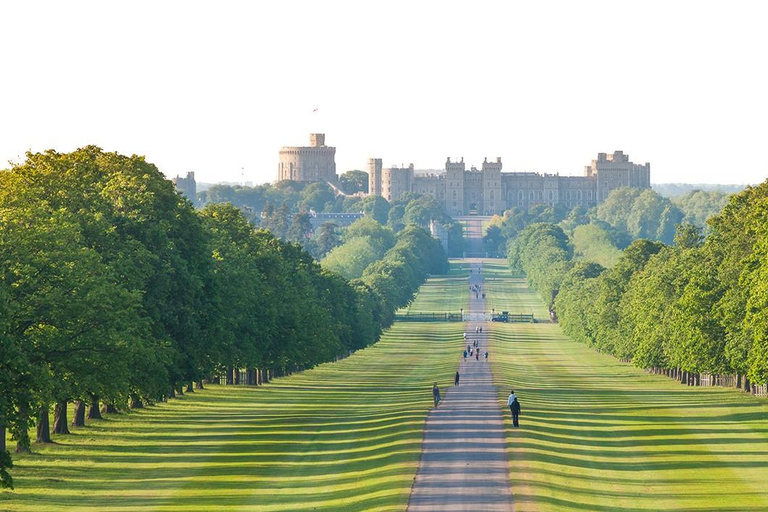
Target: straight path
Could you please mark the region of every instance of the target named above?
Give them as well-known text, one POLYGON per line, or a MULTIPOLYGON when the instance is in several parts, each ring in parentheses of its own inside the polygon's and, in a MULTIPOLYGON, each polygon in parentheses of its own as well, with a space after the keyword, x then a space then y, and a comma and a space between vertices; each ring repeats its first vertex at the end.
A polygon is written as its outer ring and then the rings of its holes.
MULTIPOLYGON (((467 340, 463 347, 478 339, 480 358, 468 357, 459 364, 460 385, 443 393, 444 400, 438 408, 432 410, 427 419, 421 457, 407 509, 412 512, 429 511, 514 511, 509 474, 502 415, 497 401, 498 391, 493 384, 489 362, 483 358, 487 347, 488 325, 481 321, 466 323, 467 340), (480 334, 475 334, 478 327, 484 331, 480 334)), ((479 292, 470 291, 470 314, 484 313, 485 307, 481 260, 466 260, 472 268, 469 286, 479 286, 479 292)), ((469 232, 473 243, 478 244, 479 222, 469 232)))

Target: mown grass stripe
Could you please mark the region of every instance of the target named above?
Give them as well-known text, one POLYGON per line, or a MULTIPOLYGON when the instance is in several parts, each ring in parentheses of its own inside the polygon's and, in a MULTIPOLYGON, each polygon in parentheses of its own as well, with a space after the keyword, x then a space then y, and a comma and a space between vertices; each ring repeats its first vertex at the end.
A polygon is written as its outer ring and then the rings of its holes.
MULTIPOLYGON (((73 430, 72 436, 56 436, 57 445, 35 447, 35 455, 17 457, 14 472, 17 491, 0 493, 0 509, 18 511, 56 511, 79 510, 107 511, 168 510, 351 511, 404 510, 421 449, 423 425, 432 402, 431 387, 435 380, 444 388, 451 384, 462 344, 462 323, 405 323, 392 326, 377 344, 336 363, 329 363, 258 388, 213 386, 157 406, 90 422, 86 428, 73 430)), ((417 299, 419 306, 436 311, 447 297, 466 292, 460 269, 447 276, 429 280, 430 293, 417 299)))
MULTIPOLYGON (((520 429, 512 429, 508 411, 504 421, 511 458, 510 470, 517 511, 725 511, 768 510, 768 403, 724 388, 688 388, 662 376, 652 375, 565 338, 556 324, 495 324, 491 330, 494 380, 500 387, 499 399, 505 407, 508 392, 513 387, 520 397, 523 410, 520 429)), ((527 305, 538 299, 533 291, 526 290, 523 280, 503 277, 497 283, 511 311, 518 300, 527 305)))

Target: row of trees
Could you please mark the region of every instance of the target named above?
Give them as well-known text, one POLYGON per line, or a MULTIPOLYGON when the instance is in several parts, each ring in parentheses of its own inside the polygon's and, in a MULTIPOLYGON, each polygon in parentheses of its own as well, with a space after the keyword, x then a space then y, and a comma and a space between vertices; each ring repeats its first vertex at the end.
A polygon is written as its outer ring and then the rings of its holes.
MULTIPOLYGON (((588 210, 578 205, 570 210, 561 204, 552 205, 534 205, 528 210, 518 207, 514 207, 493 219, 485 237, 486 249, 504 254, 507 241, 513 239, 528 225, 541 222, 559 224, 570 236, 580 226, 591 224, 605 232, 614 246, 622 250, 633 240, 643 238, 672 244, 676 227, 683 221, 707 230, 706 220, 720 212, 729 200, 726 192, 694 190, 670 200, 649 189, 620 188, 611 192, 604 202, 588 210)), ((603 256, 602 259, 613 259, 613 255, 603 256)))
POLYGON ((5 429, 9 429, 20 451, 30 450, 29 425, 37 423, 38 441, 50 441, 49 414, 53 407, 55 433, 68 434, 67 403, 75 402, 74 426, 101 415, 100 404, 109 412, 126 406, 138 407, 202 386, 205 376, 231 374, 234 368, 264 368, 279 373, 304 369, 373 343, 399 307, 408 301, 429 272, 439 271, 447 261, 438 243, 420 228, 408 227, 387 254, 382 277, 371 270, 360 280, 350 281, 324 269, 298 245, 281 241, 266 231, 256 230, 239 209, 229 204, 212 204, 197 212, 144 157, 106 153, 92 146, 63 155, 53 151, 28 155, 24 163, 0 173, 0 438, 0 479, 10 486, 10 457, 5 448, 5 429))
POLYGON ((528 226, 510 244, 508 256, 512 269, 526 274, 530 282, 542 295, 559 318, 565 332, 573 338, 643 368, 652 368, 675 375, 688 382, 695 382, 700 373, 737 375, 736 384, 746 389, 768 381, 768 186, 768 182, 732 197, 725 209, 709 221, 710 233, 704 238, 699 228, 690 224, 679 224, 672 245, 644 239, 633 241, 610 270, 594 262, 574 260, 569 238, 559 226, 541 223, 528 226))

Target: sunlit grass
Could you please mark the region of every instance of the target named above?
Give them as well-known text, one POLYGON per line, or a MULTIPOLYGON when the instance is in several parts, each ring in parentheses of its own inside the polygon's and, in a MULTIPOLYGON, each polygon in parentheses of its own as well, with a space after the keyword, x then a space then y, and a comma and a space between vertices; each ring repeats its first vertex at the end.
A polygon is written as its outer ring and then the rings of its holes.
POLYGON ((451 260, 451 268, 448 275, 432 277, 421 287, 417 296, 410 306, 400 310, 397 314, 434 313, 459 313, 461 309, 468 309, 469 286, 467 279, 469 275, 469 264, 460 260, 451 260))
MULTIPOLYGON (((405 509, 419 459, 425 419, 432 402, 431 387, 435 380, 444 388, 451 384, 462 344, 460 323, 403 323, 387 331, 380 342, 337 363, 329 363, 258 388, 213 386, 150 408, 112 416, 102 421, 89 421, 86 428, 74 429, 71 436, 54 436, 56 445, 34 446, 34 455, 16 457, 15 491, 0 493, 0 510, 27 511, 247 510, 270 511, 376 511, 405 509)), ((457 274, 440 280, 433 297, 453 295, 452 287, 465 288, 457 274)))
POLYGON ((523 279, 511 279, 506 260, 499 259, 497 260, 484 260, 483 267, 484 286, 486 294, 486 311, 493 312, 508 311, 513 314, 533 314, 537 320, 548 321, 549 317, 547 308, 535 293, 531 293, 523 279))
MULTIPOLYGON (((505 426, 510 454, 511 479, 517 511, 745 511, 768 510, 768 404, 763 400, 721 388, 688 388, 662 376, 651 375, 564 338, 556 324, 495 324, 491 326, 494 381, 500 386, 499 397, 505 410, 505 426), (521 429, 512 429, 505 400, 511 388, 521 397, 521 429)), ((507 279, 517 292, 507 300, 525 307, 536 300, 535 292, 524 290, 522 280, 507 279)))

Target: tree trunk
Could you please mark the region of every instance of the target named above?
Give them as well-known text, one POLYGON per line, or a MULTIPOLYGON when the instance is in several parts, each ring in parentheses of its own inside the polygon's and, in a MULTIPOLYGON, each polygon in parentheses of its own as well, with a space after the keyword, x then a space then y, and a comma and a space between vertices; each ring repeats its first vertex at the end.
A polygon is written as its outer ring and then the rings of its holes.
POLYGON ((234 382, 234 370, 232 366, 227 367, 226 378, 226 385, 232 385, 234 382))
POLYGON ((241 373, 239 369, 236 369, 234 372, 234 384, 237 385, 241 384, 241 373))
POLYGON ((49 407, 47 404, 40 407, 38 411, 37 426, 37 434, 36 443, 51 443, 52 441, 50 436, 49 407))
POLYGON ((132 409, 142 408, 143 404, 138 394, 131 394, 131 397, 129 407, 132 409))
POLYGON ((102 419, 99 407, 99 396, 91 393, 91 403, 88 409, 87 416, 88 419, 102 419))
POLYGON ((199 391, 200 390, 205 389, 204 387, 204 383, 202 379, 196 383, 196 386, 199 391))
POLYGON ((169 400, 171 398, 175 398, 176 396, 175 390, 173 386, 171 386, 170 389, 170 393, 168 396, 169 400))
POLYGON ((53 430, 55 434, 64 435, 70 434, 68 429, 67 406, 68 405, 66 400, 56 402, 54 410, 54 428, 53 430))
POLYGON ((736 378, 736 388, 741 389, 742 383, 742 375, 739 373, 737 373, 736 378))
POLYGON ((4 424, 0 424, 0 453, 2 453, 6 451, 6 429, 4 424))
POLYGON ((104 403, 102 406, 101 411, 102 415, 105 414, 116 414, 119 412, 115 406, 111 403, 104 403))
POLYGON ((194 388, 193 383, 192 381, 189 381, 187 385, 186 392, 188 393, 192 393, 194 392, 194 388))
POLYGON ((743 390, 746 392, 750 390, 751 386, 750 385, 750 381, 748 377, 744 376, 743 380, 744 386, 743 390))
POLYGON ((182 396, 184 395, 183 384, 181 383, 177 384, 176 393, 178 396, 182 396))
POLYGON ((71 426, 74 427, 85 427, 85 411, 86 409, 84 401, 78 400, 73 404, 75 405, 73 418, 71 426))
POLYGON ((20 453, 31 453, 31 444, 27 429, 25 429, 20 432, 18 441, 15 449, 15 453, 19 454, 20 453))

